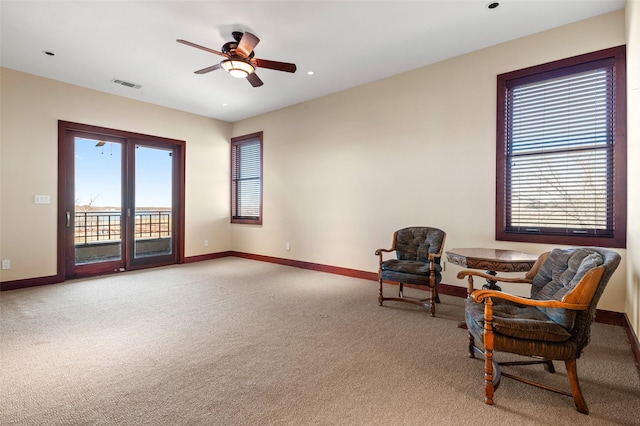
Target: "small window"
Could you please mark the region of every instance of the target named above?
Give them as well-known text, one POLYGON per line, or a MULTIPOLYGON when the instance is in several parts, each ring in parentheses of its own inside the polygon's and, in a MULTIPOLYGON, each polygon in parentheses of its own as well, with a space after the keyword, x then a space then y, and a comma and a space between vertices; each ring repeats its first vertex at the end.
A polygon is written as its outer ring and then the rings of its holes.
POLYGON ((496 239, 557 244, 626 247, 626 118, 625 47, 621 46, 498 76, 497 181, 496 239))
POLYGON ((231 139, 231 223, 262 224, 262 132, 238 137, 231 139))

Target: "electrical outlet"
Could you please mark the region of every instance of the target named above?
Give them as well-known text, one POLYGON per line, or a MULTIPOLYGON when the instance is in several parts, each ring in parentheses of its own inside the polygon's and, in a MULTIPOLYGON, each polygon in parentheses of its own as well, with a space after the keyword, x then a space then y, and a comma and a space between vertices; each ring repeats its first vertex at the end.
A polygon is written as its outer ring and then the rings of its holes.
POLYGON ((291 247, 290 248, 290 244, 288 241, 285 246, 286 251, 290 251, 291 247))
POLYGON ((204 240, 204 247, 208 247, 209 246, 209 242, 208 240, 204 240))
POLYGON ((11 265, 10 264, 10 260, 8 259, 3 259, 2 262, 2 268, 3 270, 7 270, 10 269, 11 265))

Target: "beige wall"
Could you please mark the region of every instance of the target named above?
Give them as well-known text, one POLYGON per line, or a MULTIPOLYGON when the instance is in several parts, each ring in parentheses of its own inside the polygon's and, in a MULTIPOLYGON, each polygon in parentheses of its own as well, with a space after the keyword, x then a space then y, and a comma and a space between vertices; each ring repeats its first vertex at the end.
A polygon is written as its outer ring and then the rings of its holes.
POLYGON ((636 335, 640 334, 640 198, 640 168, 638 168, 638 162, 640 158, 640 0, 628 1, 626 7, 628 90, 628 171, 629 175, 628 182, 628 256, 626 312, 633 327, 636 335))
MULTIPOLYGON (((65 120, 178 139, 186 140, 186 257, 232 250, 375 272, 377 265, 374 249, 389 246, 393 230, 405 226, 422 224, 440 227, 448 232, 447 247, 480 246, 514 248, 540 254, 553 246, 494 241, 495 187, 495 79, 499 73, 629 42, 638 32, 638 8, 628 5, 626 19, 632 32, 625 34, 625 12, 621 11, 499 45, 401 75, 243 121, 230 124, 106 94, 5 69, 1 69, 0 210, 0 259, 11 259, 12 269, 2 272, 1 281, 54 275, 56 262, 57 120, 65 120), (229 137, 264 130, 264 222, 261 227, 228 224, 229 137), (52 195, 52 205, 34 205, 34 195, 52 195), (206 238, 211 246, 202 247, 206 238), (288 241, 292 251, 284 250, 288 241)), ((627 251, 619 250, 624 260, 600 302, 600 308, 629 313, 638 331, 638 278, 640 245, 637 225, 630 225, 630 252, 636 254, 627 267, 627 251)), ((630 154, 638 156, 638 127, 630 128, 630 154)), ((630 170, 629 194, 632 200, 640 185, 638 174, 630 170)), ((447 265, 445 283, 463 285, 454 277, 460 267, 447 265)), ((630 201, 629 218, 638 217, 639 203, 630 201)))
MULTIPOLYGON (((625 14, 620 11, 478 51, 397 76, 236 123, 232 126, 234 136, 264 130, 264 226, 232 226, 233 250, 369 271, 377 271, 376 248, 390 246, 393 231, 404 226, 428 225, 442 228, 448 233, 446 247, 484 247, 511 248, 540 254, 554 246, 495 241, 495 154, 496 74, 605 48, 625 44, 625 14), (291 252, 284 250, 287 242, 291 243, 291 252)), ((626 287, 625 260, 601 299, 600 308, 621 312, 625 309, 626 287)), ((459 267, 447 264, 443 283, 463 285, 456 277, 459 267)))
POLYGON ((57 121, 63 120, 182 140, 186 140, 186 207, 185 256, 191 256, 228 250, 230 245, 229 206, 229 142, 232 124, 91 90, 2 68, 0 76, 1 93, 0 174, 1 207, 0 226, 0 258, 11 260, 11 269, 1 271, 1 281, 56 275, 57 154, 57 121), (51 195, 51 205, 36 205, 33 198, 37 195, 51 195), (205 239, 209 240, 209 248, 202 245, 205 239))

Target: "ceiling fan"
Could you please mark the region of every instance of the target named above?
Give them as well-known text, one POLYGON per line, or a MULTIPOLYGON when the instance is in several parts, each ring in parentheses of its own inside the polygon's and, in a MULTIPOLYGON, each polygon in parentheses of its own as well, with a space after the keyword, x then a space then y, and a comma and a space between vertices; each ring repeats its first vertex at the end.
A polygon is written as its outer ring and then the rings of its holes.
POLYGON ((258 67, 293 73, 297 70, 296 64, 260 59, 254 57, 254 48, 261 41, 258 37, 248 32, 242 32, 236 31, 231 34, 235 41, 225 43, 222 47, 222 51, 217 51, 179 38, 177 42, 225 57, 225 59, 218 64, 204 68, 194 72, 197 74, 204 74, 222 68, 235 78, 246 78, 254 88, 263 85, 263 81, 256 75, 255 70, 258 67))

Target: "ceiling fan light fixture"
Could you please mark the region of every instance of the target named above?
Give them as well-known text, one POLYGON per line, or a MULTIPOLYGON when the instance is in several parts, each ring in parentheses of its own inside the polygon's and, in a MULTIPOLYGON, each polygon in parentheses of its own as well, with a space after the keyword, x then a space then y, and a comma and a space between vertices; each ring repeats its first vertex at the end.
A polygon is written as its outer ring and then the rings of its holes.
POLYGON ((241 60, 231 59, 227 59, 220 63, 221 67, 226 71, 232 76, 236 78, 246 78, 250 74, 252 74, 255 70, 254 66, 247 62, 241 60))

